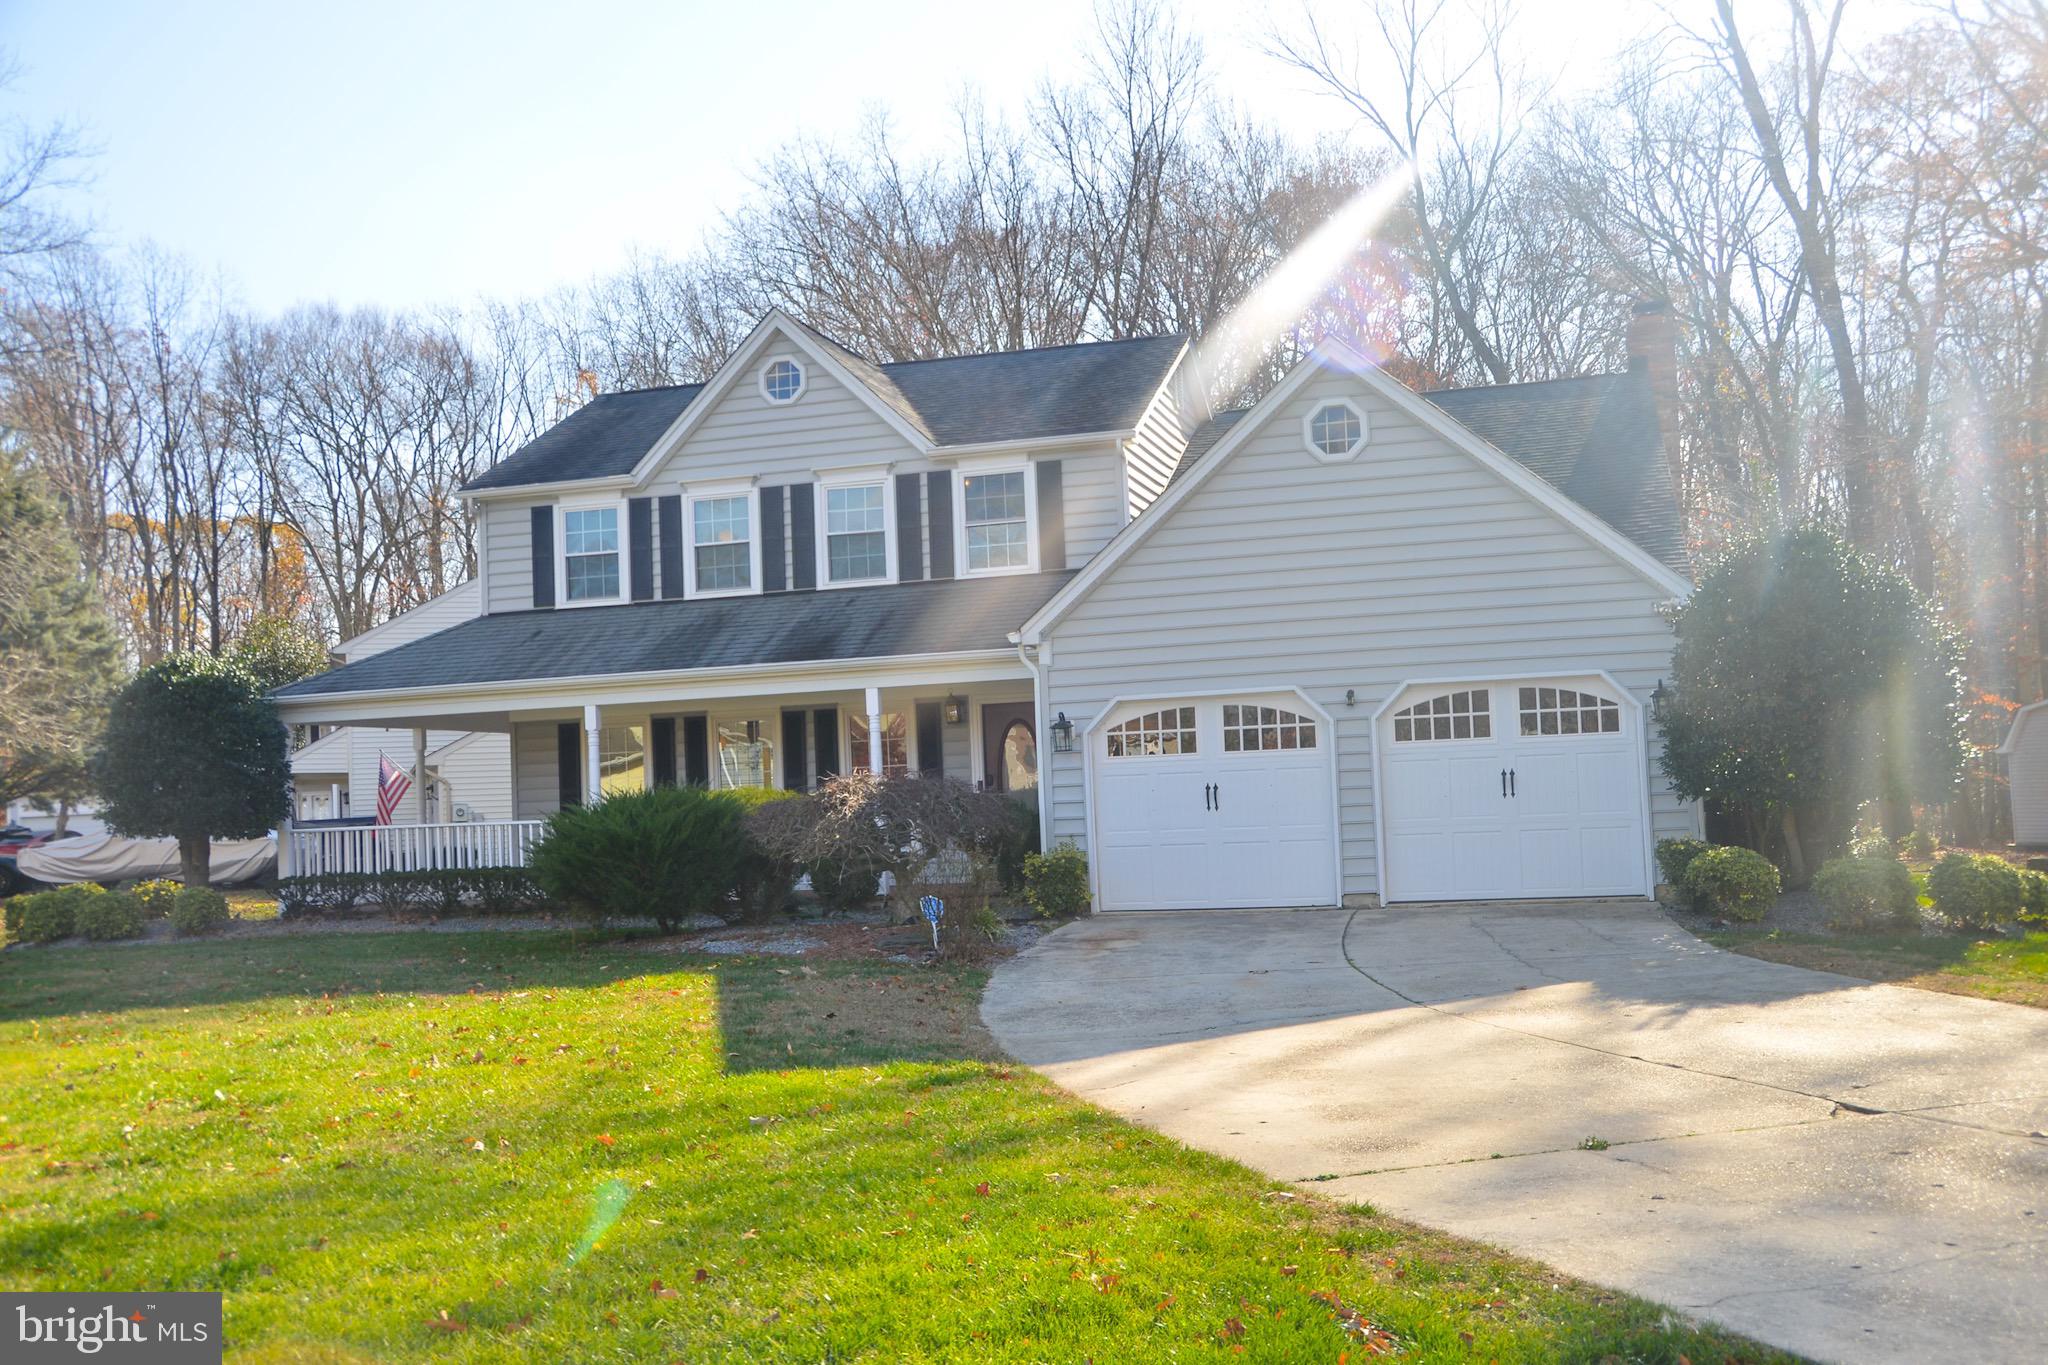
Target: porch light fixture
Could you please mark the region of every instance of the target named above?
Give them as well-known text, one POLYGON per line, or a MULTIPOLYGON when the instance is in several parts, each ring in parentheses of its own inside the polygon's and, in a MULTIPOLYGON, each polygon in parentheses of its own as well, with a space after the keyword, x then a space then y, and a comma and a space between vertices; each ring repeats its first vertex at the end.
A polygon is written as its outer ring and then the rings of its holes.
POLYGON ((966 700, 958 695, 950 695, 945 698, 943 709, 943 717, 946 724, 951 725, 963 724, 966 719, 966 700))
POLYGON ((1664 679, 1660 678, 1651 694, 1652 713, 1653 717, 1661 720, 1663 710, 1672 695, 1664 679))
POLYGON ((1072 753, 1073 735, 1073 725, 1062 710, 1051 726, 1054 753, 1072 753))

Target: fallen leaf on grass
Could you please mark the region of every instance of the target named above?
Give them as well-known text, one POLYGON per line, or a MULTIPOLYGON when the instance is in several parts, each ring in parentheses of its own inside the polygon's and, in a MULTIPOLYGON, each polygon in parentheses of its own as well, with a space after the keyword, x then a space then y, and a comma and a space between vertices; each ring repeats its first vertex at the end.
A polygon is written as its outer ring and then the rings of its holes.
POLYGON ((694 1273, 694 1283, 705 1283, 709 1278, 709 1271, 703 1268, 697 1268, 694 1273))
POLYGON ((661 1298, 678 1298, 678 1291, 672 1288, 666 1287, 658 1277, 650 1281, 649 1290, 654 1297, 661 1298))

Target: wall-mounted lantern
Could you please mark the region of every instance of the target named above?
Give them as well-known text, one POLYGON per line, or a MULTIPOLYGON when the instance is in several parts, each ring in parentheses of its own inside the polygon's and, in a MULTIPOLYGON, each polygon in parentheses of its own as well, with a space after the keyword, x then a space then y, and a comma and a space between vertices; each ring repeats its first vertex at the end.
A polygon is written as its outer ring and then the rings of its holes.
POLYGON ((948 695, 943 703, 943 718, 947 725, 958 725, 966 722, 966 699, 957 695, 948 695))
POLYGON ((1664 708, 1668 703, 1672 695, 1664 679, 1660 678, 1651 694, 1652 717, 1661 721, 1664 708))
POLYGON ((1073 725, 1062 710, 1051 726, 1054 753, 1072 753, 1073 739, 1073 725))

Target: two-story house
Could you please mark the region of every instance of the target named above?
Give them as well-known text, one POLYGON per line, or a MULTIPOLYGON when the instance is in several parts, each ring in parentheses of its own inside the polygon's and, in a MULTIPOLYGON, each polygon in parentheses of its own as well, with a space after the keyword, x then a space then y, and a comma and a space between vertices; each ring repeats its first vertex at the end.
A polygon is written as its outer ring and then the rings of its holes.
POLYGON ((1673 643, 1659 606, 1687 592, 1681 529, 1648 366, 1598 378, 1416 394, 1341 347, 1319 348, 1251 409, 1212 413, 1190 394, 1183 339, 1160 337, 892 364, 873 364, 780 312, 769 314, 708 383, 601 395, 468 486, 481 524, 481 615, 281 690, 288 721, 506 734, 516 819, 652 783, 805 787, 856 765, 1034 793, 1044 839, 1087 848, 1098 909, 1647 894, 1653 837, 1695 830, 1698 818, 1655 776, 1650 702, 1673 643))

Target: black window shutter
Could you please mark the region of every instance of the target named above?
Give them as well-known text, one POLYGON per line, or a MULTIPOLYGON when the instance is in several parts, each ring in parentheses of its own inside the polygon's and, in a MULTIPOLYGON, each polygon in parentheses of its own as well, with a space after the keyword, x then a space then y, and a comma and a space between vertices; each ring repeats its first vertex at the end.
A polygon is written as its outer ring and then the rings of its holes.
POLYGON ((817 776, 820 783, 839 774, 839 714, 837 708, 817 708, 814 712, 814 741, 817 776))
POLYGON ((953 539, 952 502, 953 491, 952 471, 939 469, 926 475, 930 541, 930 578, 951 578, 955 576, 955 555, 953 539))
POLYGON ((782 788, 793 791, 808 791, 808 781, 806 761, 806 737, 808 714, 802 710, 786 710, 782 713, 781 736, 783 755, 782 788))
POLYGON ((919 475, 913 473, 896 475, 896 533, 898 580, 906 582, 924 578, 924 553, 922 523, 921 479, 919 475))
MULTIPOLYGON (((685 550, 682 525, 681 495, 665 495, 660 498, 658 510, 660 549, 660 596, 665 599, 679 599, 685 596, 684 556, 685 550)), ((672 719, 669 727, 673 731, 672 719)))
POLYGON ((537 608, 555 606, 554 561, 554 508, 550 506, 537 506, 530 509, 531 531, 533 605, 537 608))
POLYGON ((708 724, 706 716, 695 715, 682 717, 685 783, 695 786, 708 786, 710 779, 708 724))
POLYGON ((558 792, 559 805, 565 808, 580 805, 582 796, 582 758, 579 726, 573 722, 561 722, 557 728, 558 792))
POLYGON ((944 772, 943 737, 941 701, 932 700, 916 702, 916 739, 920 774, 926 777, 941 777, 944 772))
POLYGON ((779 486, 761 488, 760 495, 763 583, 763 592, 781 592, 787 589, 785 552, 784 489, 779 486))
POLYGON ((1037 507, 1039 542, 1039 567, 1041 571, 1063 570, 1066 566, 1066 539, 1063 502, 1063 474, 1060 460, 1034 462, 1037 487, 1037 507))
POLYGON ((650 737, 653 782, 655 786, 674 787, 677 779, 676 723, 674 717, 656 717, 651 720, 650 737))
POLYGON ((652 600, 654 596, 653 570, 654 566, 652 524, 653 499, 645 497, 628 499, 628 527, 630 580, 629 599, 636 602, 652 600))
POLYGON ((808 484, 795 484, 788 487, 790 510, 790 537, 793 553, 793 588, 801 590, 817 587, 816 544, 814 518, 814 487, 808 484))

